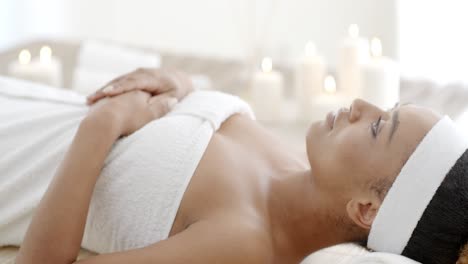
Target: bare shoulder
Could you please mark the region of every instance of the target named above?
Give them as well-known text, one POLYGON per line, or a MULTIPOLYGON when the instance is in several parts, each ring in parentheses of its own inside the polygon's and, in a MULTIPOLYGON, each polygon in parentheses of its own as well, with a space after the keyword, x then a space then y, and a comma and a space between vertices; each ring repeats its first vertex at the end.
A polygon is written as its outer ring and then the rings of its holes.
POLYGON ((236 134, 240 132, 242 134, 258 130, 259 126, 259 125, 256 120, 252 119, 249 115, 242 113, 237 113, 232 115, 228 118, 222 123, 220 129, 216 132, 230 136, 228 135, 236 134))
POLYGON ((237 264, 238 263, 254 264, 261 263, 271 263, 273 258, 268 235, 261 226, 248 222, 226 216, 227 217, 216 217, 211 220, 204 220, 197 222, 189 227, 185 230, 165 240, 144 248, 122 252, 101 255, 87 259, 79 263, 88 264, 100 264, 111 263, 116 264, 133 263, 137 264, 142 263, 192 263, 196 264, 209 263, 237 264))

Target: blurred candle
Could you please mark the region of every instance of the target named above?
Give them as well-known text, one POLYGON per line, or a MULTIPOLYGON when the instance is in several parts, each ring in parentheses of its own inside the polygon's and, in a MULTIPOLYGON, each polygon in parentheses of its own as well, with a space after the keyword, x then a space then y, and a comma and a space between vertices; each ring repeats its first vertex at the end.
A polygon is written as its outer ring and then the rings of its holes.
POLYGON ((280 117, 281 109, 283 101, 283 78, 282 74, 274 70, 273 67, 272 58, 267 57, 262 60, 261 71, 256 72, 253 79, 251 89, 251 102, 257 119, 263 121, 277 121, 280 117))
POLYGON ((381 40, 377 38, 373 38, 371 41, 371 59, 361 67, 361 76, 362 98, 380 107, 387 108, 392 107, 395 103, 399 101, 399 87, 400 77, 398 64, 394 61, 386 57, 382 56, 382 45, 381 40))
POLYGON ((325 119, 327 114, 331 111, 335 111, 340 108, 350 104, 351 100, 349 97, 344 96, 337 90, 336 81, 332 74, 325 77, 323 84, 323 92, 313 100, 313 105, 310 110, 310 111, 306 113, 309 119, 309 122, 321 121, 325 119))
POLYGON ((58 87, 62 85, 61 81, 62 79, 62 66, 60 61, 52 55, 52 49, 48 46, 44 46, 40 49, 39 58, 35 58, 31 59, 31 54, 29 50, 21 50, 18 56, 18 61, 10 62, 8 66, 8 74, 13 77, 58 87))
POLYGON ((29 64, 31 60, 31 54, 29 50, 25 49, 24 49, 22 50, 21 50, 18 56, 18 58, 19 64, 24 65, 29 64))
POLYGON ((324 91, 328 94, 334 94, 336 91, 336 82, 333 76, 329 75, 325 78, 324 85, 324 91))
POLYGON ((313 98, 319 95, 322 91, 323 87, 323 83, 326 67, 323 58, 317 54, 316 48, 314 43, 310 41, 306 44, 304 53, 299 60, 299 62, 296 68, 296 96, 300 105, 301 109, 307 111, 312 103, 313 98))
POLYGON ((52 49, 48 46, 43 46, 40 50, 40 62, 44 64, 50 63, 52 60, 52 49))
POLYGON ((19 52, 18 56, 18 60, 13 61, 8 64, 8 75, 9 75, 16 78, 34 81, 36 81, 38 76, 37 77, 37 72, 31 60, 31 53, 28 49, 24 49, 19 52))
POLYGON ((369 47, 366 39, 359 37, 359 28, 357 24, 351 24, 348 29, 348 34, 339 50, 339 58, 337 70, 338 70, 338 89, 348 96, 353 97, 360 97, 361 92, 360 89, 360 71, 359 69, 360 65, 369 59, 369 47))
POLYGON ((38 69, 43 79, 43 82, 48 84, 54 86, 58 87, 62 85, 62 64, 53 54, 51 47, 46 45, 41 47, 39 56, 39 60, 38 69))

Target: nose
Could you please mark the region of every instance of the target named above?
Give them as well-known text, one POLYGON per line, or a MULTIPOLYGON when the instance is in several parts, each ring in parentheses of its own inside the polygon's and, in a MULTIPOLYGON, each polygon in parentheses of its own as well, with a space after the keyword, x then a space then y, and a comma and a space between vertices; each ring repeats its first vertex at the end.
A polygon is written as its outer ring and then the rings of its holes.
POLYGON ((365 115, 373 117, 377 117, 385 113, 383 110, 376 106, 364 100, 360 99, 355 99, 352 103, 350 108, 349 121, 351 123, 358 121, 361 117, 365 115))

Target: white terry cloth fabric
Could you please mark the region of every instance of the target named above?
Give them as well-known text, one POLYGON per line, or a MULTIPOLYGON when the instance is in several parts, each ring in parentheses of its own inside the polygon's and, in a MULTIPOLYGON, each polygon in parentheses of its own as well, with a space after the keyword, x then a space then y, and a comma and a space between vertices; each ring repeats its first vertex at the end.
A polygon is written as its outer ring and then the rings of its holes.
MULTIPOLYGON (((218 92, 198 91, 189 95, 183 100, 166 116, 152 122, 133 134, 116 142, 107 158, 102 172, 96 184, 91 203, 82 245, 86 249, 99 253, 106 253, 143 247, 167 238, 183 195, 194 172, 213 134, 228 117, 236 113, 243 113, 253 117, 250 107, 239 98, 218 92)), ((21 244, 34 210, 45 191, 58 165, 71 142, 81 119, 86 115, 88 107, 83 104, 84 99, 72 92, 47 88, 43 99, 27 95, 24 86, 39 90, 45 87, 0 77, 0 148, 4 154, 0 158, 0 246, 21 244), (14 90, 18 90, 18 96, 14 95, 14 90)))
POLYGON ((360 256, 354 259, 348 264, 418 264, 420 263, 410 259, 403 256, 389 253, 374 252, 363 256, 360 256))

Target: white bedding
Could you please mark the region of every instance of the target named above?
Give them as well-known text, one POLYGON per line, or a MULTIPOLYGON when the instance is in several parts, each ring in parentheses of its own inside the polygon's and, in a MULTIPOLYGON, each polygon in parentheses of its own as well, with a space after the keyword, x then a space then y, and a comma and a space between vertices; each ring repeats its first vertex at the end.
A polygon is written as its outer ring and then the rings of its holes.
POLYGON ((462 129, 466 134, 468 137, 468 107, 455 121, 462 129))

